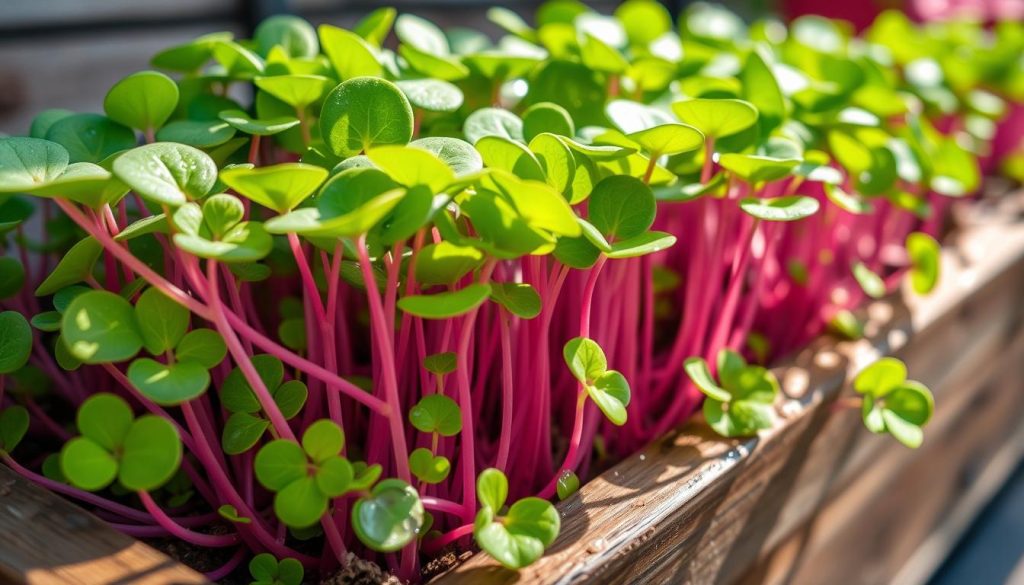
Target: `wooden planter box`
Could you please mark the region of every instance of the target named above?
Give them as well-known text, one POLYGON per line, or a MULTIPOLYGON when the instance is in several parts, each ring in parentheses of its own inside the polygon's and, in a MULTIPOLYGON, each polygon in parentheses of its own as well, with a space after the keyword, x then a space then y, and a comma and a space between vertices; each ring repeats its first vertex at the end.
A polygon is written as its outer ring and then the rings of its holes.
MULTIPOLYGON (((1021 197, 1004 197, 998 204, 974 206, 943 255, 943 275, 939 287, 926 298, 903 293, 866 305, 867 339, 850 343, 823 338, 774 369, 783 385, 780 426, 750 440, 721 440, 698 418, 600 475, 560 505, 562 534, 539 562, 517 573, 500 568, 487 555, 473 555, 434 583, 798 583, 920 583, 926 580, 964 529, 1024 456, 1024 226, 1021 197), (857 370, 883 355, 895 355, 906 361, 912 377, 931 386, 938 404, 923 447, 913 451, 864 430, 857 410, 837 410, 833 404, 857 370)), ((23 480, 0 464, 0 582, 61 583, 204 583, 202 576, 114 530, 79 508, 23 480)))

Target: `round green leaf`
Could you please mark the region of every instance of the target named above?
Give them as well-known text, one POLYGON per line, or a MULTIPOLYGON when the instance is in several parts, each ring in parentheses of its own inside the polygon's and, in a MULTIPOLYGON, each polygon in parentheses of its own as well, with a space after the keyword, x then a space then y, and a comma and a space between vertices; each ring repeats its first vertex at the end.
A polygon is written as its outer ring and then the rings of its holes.
POLYGON ((401 91, 394 84, 383 79, 370 77, 357 77, 343 82, 330 92, 325 100, 320 120, 320 128, 325 141, 334 154, 344 157, 353 156, 373 146, 408 143, 413 133, 413 114, 409 102, 401 91))
POLYGON ((68 286, 87 280, 92 274, 94 266, 102 252, 102 245, 92 237, 86 237, 72 246, 47 277, 37 288, 35 292, 36 296, 44 296, 52 294, 68 286))
POLYGON ((575 125, 570 115, 563 107, 551 102, 541 102, 531 106, 524 112, 522 120, 522 130, 523 138, 528 142, 532 141, 535 137, 545 132, 560 136, 571 137, 575 136, 575 125))
MULTIPOLYGON (((457 354, 454 352, 443 352, 426 356, 423 361, 424 368, 434 374, 443 375, 453 372, 457 366, 457 354)), ((461 418, 459 424, 461 426, 461 418)), ((456 434, 459 431, 455 430, 456 434)))
POLYGON ((439 193, 455 180, 454 170, 429 151, 419 148, 407 146, 384 146, 371 149, 367 152, 367 156, 377 167, 385 172, 394 180, 400 184, 410 187, 421 185, 427 186, 431 190, 431 195, 439 193))
POLYGON ((593 385, 587 385, 588 395, 593 399, 600 409, 613 424, 620 426, 626 423, 627 415, 627 410, 630 400, 630 389, 628 383, 622 374, 613 370, 609 370, 595 379, 593 385))
POLYGON ((577 492, 580 487, 580 481, 578 476, 573 471, 565 470, 559 477, 556 484, 556 492, 560 501, 567 499, 577 492))
POLYGON ((8 193, 26 191, 57 179, 67 167, 69 162, 69 152, 61 145, 51 141, 36 138, 8 137, 0 139, 0 193, 8 193))
MULTIPOLYGON (((559 137, 551 133, 543 132, 533 137, 529 144, 529 148, 541 167, 544 180, 561 193, 568 195, 574 193, 577 187, 575 182, 577 165, 576 157, 571 150, 559 137)), ((586 177, 585 182, 590 183, 591 177, 586 177)), ((589 196, 589 188, 585 194, 589 196)))
POLYGON ((294 117, 285 116, 263 119, 254 119, 242 110, 232 109, 220 112, 218 117, 238 131, 255 136, 269 136, 283 132, 299 125, 300 121, 294 117))
POLYGON ((467 313, 477 307, 487 299, 491 292, 491 286, 487 284, 476 283, 464 287, 456 291, 445 292, 431 295, 412 295, 404 297, 398 300, 398 308, 405 312, 415 316, 427 319, 446 319, 467 313))
POLYGON ((134 416, 130 407, 125 400, 113 394, 107 393, 99 393, 90 397, 80 406, 76 416, 76 423, 80 434, 108 451, 113 452, 119 450, 134 420, 134 416))
POLYGON ((507 515, 499 522, 492 521, 493 511, 486 508, 479 513, 474 524, 474 538, 481 548, 507 568, 517 569, 531 564, 543 554, 545 548, 557 538, 560 528, 560 520, 557 510, 547 501, 533 496, 518 501, 511 506, 507 515))
POLYGON ((907 375, 907 370, 902 361, 891 357, 885 357, 880 359, 863 369, 856 377, 853 384, 855 390, 859 393, 881 398, 905 382, 907 375))
POLYGON ((144 415, 135 420, 125 437, 118 476, 121 484, 132 491, 151 491, 161 486, 172 478, 177 471, 182 457, 182 449, 179 436, 173 425, 163 418, 153 415, 144 415))
POLYGON ((59 120, 74 114, 74 112, 70 110, 55 108, 41 111, 34 117, 30 126, 29 136, 33 138, 44 139, 48 130, 53 124, 59 120))
POLYGON ((50 182, 32 189, 31 193, 38 196, 47 197, 59 197, 80 203, 98 211, 106 204, 114 203, 126 194, 129 190, 128 186, 116 178, 104 167, 88 162, 79 162, 69 165, 61 176, 50 182))
POLYGON ((588 338, 578 337, 567 342, 563 349, 563 357, 574 377, 581 383, 589 386, 607 371, 607 360, 603 350, 596 342, 588 338))
POLYGON ((493 283, 491 293, 491 299, 503 306, 507 310, 520 318, 531 319, 540 314, 541 308, 541 300, 539 294, 531 285, 523 283, 493 283))
POLYGON ((353 463, 354 477, 350 489, 352 491, 364 491, 368 490, 375 484, 382 474, 382 468, 380 464, 368 465, 364 462, 358 461, 353 463))
POLYGON ((378 77, 383 74, 383 69, 376 56, 375 49, 358 35, 346 30, 329 25, 319 25, 319 34, 324 53, 328 58, 339 78, 345 80, 363 76, 378 77))
POLYGON ((914 381, 906 381, 884 396, 885 409, 892 412, 908 423, 919 426, 924 426, 930 419, 934 410, 934 399, 930 390, 922 384, 914 381))
POLYGON ((136 148, 118 157, 113 164, 114 174, 141 196, 157 204, 177 208, 188 201, 205 197, 217 180, 217 165, 207 154, 195 148, 181 144, 167 143, 156 143, 136 148))
POLYGON ((329 78, 317 75, 279 75, 281 76, 263 77, 257 78, 254 83, 260 90, 264 91, 283 102, 299 110, 303 110, 308 106, 315 103, 334 85, 329 78))
POLYGON ((928 234, 921 232, 913 232, 906 238, 906 248, 908 256, 911 262, 910 277, 913 290, 918 294, 927 294, 933 290, 938 281, 940 273, 940 256, 941 248, 938 242, 928 234))
POLYGON ((487 167, 504 170, 514 174, 520 178, 541 181, 545 180, 545 174, 539 162, 533 154, 525 145, 507 138, 492 135, 483 137, 476 141, 475 146, 487 167))
POLYGON ((480 265, 483 261, 484 255, 480 250, 467 246, 461 246, 443 240, 437 243, 425 245, 416 258, 415 275, 416 281, 422 285, 427 287, 440 284, 448 285, 453 284, 480 265))
POLYGON ((31 327, 23 315, 15 311, 2 311, 0 315, 0 375, 12 373, 26 364, 32 349, 33 339, 31 327))
POLYGON ((61 470, 70 483, 79 488, 88 491, 97 491, 107 486, 118 476, 118 461, 106 450, 88 438, 76 437, 67 442, 61 450, 60 461, 61 470))
POLYGON ((226 356, 227 348, 220 334, 213 330, 205 328, 191 330, 185 335, 178 344, 175 350, 175 356, 178 361, 194 361, 209 369, 219 364, 226 356))
POLYGON ((481 156, 473 146, 461 139, 446 137, 427 137, 410 142, 410 146, 426 150, 451 167, 457 177, 465 176, 483 169, 483 162, 481 156))
POLYGON ((273 491, 280 491, 290 484, 300 479, 307 477, 307 469, 308 463, 305 452, 297 443, 284 439, 278 439, 263 446, 257 454, 254 460, 254 472, 258 481, 266 488, 273 491))
POLYGON ((483 108, 476 110, 467 117, 463 126, 463 132, 467 141, 475 145, 477 141, 486 136, 496 136, 516 141, 522 141, 524 137, 523 126, 523 121, 513 113, 499 108, 483 108))
POLYGON ((613 175, 604 179, 596 185, 589 199, 588 209, 589 213, 588 219, 606 238, 620 240, 628 239, 644 233, 653 223, 656 211, 656 201, 652 190, 640 180, 633 177, 621 175, 613 175))
POLYGON ((410 14, 400 14, 394 24, 395 33, 401 42, 415 47, 426 52, 439 55, 446 55, 450 53, 450 49, 447 38, 442 30, 426 19, 410 14))
POLYGON ((28 430, 30 421, 27 409, 19 405, 14 405, 3 410, 0 414, 0 452, 9 454, 12 450, 16 448, 28 430))
POLYGON ((752 197, 742 199, 739 204, 741 209, 746 213, 756 218, 767 221, 796 221, 810 216, 818 211, 820 204, 817 199, 805 196, 786 196, 782 197, 761 199, 752 197))
POLYGON ((241 516, 233 505, 226 504, 219 507, 217 511, 220 516, 229 521, 235 523, 248 524, 252 523, 252 519, 247 517, 241 516))
POLYGON ((912 424, 896 413, 888 409, 881 409, 881 417, 885 426, 885 430, 904 445, 912 449, 918 448, 923 442, 923 431, 919 425, 912 424))
POLYGON ((605 252, 608 257, 615 259, 639 257, 666 249, 675 244, 676 237, 668 233, 656 231, 649 231, 628 239, 616 241, 610 245, 610 250, 605 252))
POLYGON ((488 468, 479 473, 476 484, 477 496, 481 506, 489 507, 495 514, 499 513, 505 502, 508 496, 508 481, 506 476, 499 470, 495 468, 488 468))
POLYGON ((297 415, 302 408, 306 401, 308 396, 308 388, 304 383, 298 380, 288 380, 271 393, 282 414, 286 419, 290 419, 297 415))
POLYGON ((302 438, 302 446, 307 455, 316 463, 320 463, 331 457, 337 456, 344 445, 344 434, 339 426, 330 420, 323 419, 315 422, 308 427, 302 438))
POLYGON ((615 17, 622 23, 631 44, 645 47, 663 34, 672 29, 672 19, 668 12, 662 4, 653 0, 627 0, 615 10, 615 17))
POLYGON ((143 131, 160 128, 172 114, 177 106, 179 94, 178 86, 173 80, 161 73, 153 71, 142 71, 128 76, 114 85, 107 94, 104 101, 104 109, 108 117, 123 125, 143 131))
POLYGON ((629 134, 628 138, 640 145, 646 152, 658 155, 670 155, 690 152, 700 149, 704 142, 704 135, 694 127, 683 124, 670 123, 652 127, 629 134))
MULTIPOLYGON (((459 433, 462 429, 461 410, 457 403, 449 397, 439 394, 431 394, 424 397, 409 410, 409 419, 412 425, 418 430, 425 433, 437 433, 442 436, 450 437, 459 433)), ((447 373, 455 370, 454 365, 450 370, 440 373, 447 373)))
POLYGON ((320 490, 314 477, 302 477, 288 484, 275 495, 274 502, 274 510, 278 518, 290 527, 303 528, 315 524, 327 511, 327 496, 320 490))
POLYGON ((195 202, 182 205, 174 214, 173 219, 180 232, 175 234, 173 239, 176 246, 201 258, 215 259, 230 263, 237 262, 254 262, 266 257, 272 249, 273 239, 260 222, 248 221, 233 222, 242 217, 240 200, 230 195, 220 194, 206 199, 201 209, 195 202))
POLYGON ((149 358, 138 358, 132 362, 127 371, 128 378, 139 391, 157 404, 166 405, 176 405, 193 399, 203 394, 210 384, 210 374, 203 365, 194 361, 184 361, 169 365, 158 362, 149 358))
POLYGON ((850 310, 839 310, 829 322, 829 330, 843 338, 850 340, 854 340, 861 339, 864 334, 864 326, 850 310))
POLYGON ((159 141, 167 143, 179 143, 197 148, 210 149, 224 144, 233 138, 236 132, 235 128, 226 122, 219 119, 213 120, 178 120, 170 122, 157 132, 156 137, 159 141))
POLYGON ((31 325, 38 330, 46 332, 59 332, 62 316, 58 311, 46 311, 33 316, 30 320, 31 325))
POLYGON ((351 486, 354 475, 353 467, 349 461, 343 457, 333 456, 319 464, 315 476, 317 484, 322 493, 329 497, 338 497, 346 493, 351 486))
POLYGON ((263 206, 281 213, 290 211, 313 193, 327 177, 328 171, 319 167, 300 163, 283 163, 277 165, 254 168, 237 167, 223 170, 220 174, 220 179, 238 193, 263 206))
POLYGON ((258 25, 252 35, 260 55, 267 56, 274 47, 281 47, 290 58, 310 59, 317 56, 319 49, 316 32, 308 22, 297 16, 285 14, 278 14, 268 18, 258 25))
MULTIPOLYGON (((252 389, 240 368, 235 367, 228 375, 220 387, 221 400, 224 407, 231 412, 245 412, 254 413, 259 411, 261 406, 252 389)), ((254 356, 250 360, 259 377, 266 387, 273 392, 281 385, 284 375, 284 365, 278 358, 268 354, 259 354, 254 356)))
POLYGON ((235 412, 226 420, 222 434, 222 445, 224 452, 230 455, 237 455, 245 452, 252 448, 262 437, 270 424, 267 420, 245 412, 235 412))
POLYGON ((249 570, 253 578, 260 582, 264 581, 272 584, 278 575, 278 561, 271 553, 261 553, 252 558, 249 564, 249 570))
POLYGON ((428 484, 436 484, 445 480, 449 474, 450 470, 450 462, 446 457, 440 456, 434 456, 430 449, 421 447, 414 450, 409 456, 409 463, 410 469, 414 476, 421 481, 428 484))
POLYGON ((91 291, 82 294, 74 299, 63 316, 61 331, 65 342, 72 355, 83 362, 89 364, 123 361, 131 358, 141 349, 143 342, 131 304, 117 294, 104 291, 91 291))
POLYGON ((135 316, 146 350, 153 355, 159 355, 177 346, 188 330, 190 319, 189 310, 168 297, 157 288, 149 288, 136 300, 135 316))
POLYGON ((774 73, 758 50, 753 50, 748 56, 739 76, 743 90, 742 97, 750 102, 758 110, 760 125, 764 134, 774 129, 786 118, 786 105, 785 98, 779 86, 774 73))
POLYGON ((722 167, 751 184, 778 180, 790 175, 800 162, 797 158, 780 158, 768 156, 728 153, 721 156, 719 162, 722 167))
POLYGON ((885 283, 881 277, 875 273, 862 262, 856 262, 852 267, 853 275, 864 292, 869 296, 876 299, 884 297, 886 293, 885 283))
POLYGON ((129 128, 100 114, 77 114, 57 120, 47 131, 46 139, 60 144, 68 151, 70 163, 81 162, 99 163, 114 154, 135 147, 137 143, 136 134, 129 128))
POLYGON ((352 511, 352 524, 358 539, 371 549, 381 552, 391 552, 399 549, 415 539, 424 522, 424 509, 416 490, 404 482, 394 479, 387 479, 379 483, 373 488, 370 497, 360 498, 354 505, 352 511))
POLYGON ((698 388, 703 393, 710 398, 722 402, 729 402, 732 398, 731 394, 717 383, 711 375, 707 362, 703 358, 697 357, 690 357, 685 360, 684 365, 684 370, 688 376, 698 388))
POLYGON ((773 410, 771 404, 766 404, 742 400, 723 403, 714 399, 709 398, 704 401, 703 413, 711 428, 724 437, 737 437, 754 435, 760 430, 771 428, 773 424, 773 410))
POLYGON ((838 185, 830 183, 824 183, 824 190, 828 199, 843 210, 855 214, 865 214, 873 211, 873 206, 867 201, 855 195, 848 193, 838 185))
POLYGON ((396 16, 397 12, 394 8, 388 7, 376 9, 364 17, 357 23, 353 29, 354 32, 374 45, 380 47, 384 42, 390 32, 396 16))
POLYGON ((454 112, 462 106, 464 98, 461 90, 456 86, 446 81, 438 79, 417 79, 396 82, 397 87, 403 92, 413 107, 432 112, 454 112))
POLYGON ((698 129, 706 136, 717 139, 733 135, 748 129, 758 121, 758 110, 748 102, 736 99, 693 99, 672 104, 672 110, 683 122, 698 129))

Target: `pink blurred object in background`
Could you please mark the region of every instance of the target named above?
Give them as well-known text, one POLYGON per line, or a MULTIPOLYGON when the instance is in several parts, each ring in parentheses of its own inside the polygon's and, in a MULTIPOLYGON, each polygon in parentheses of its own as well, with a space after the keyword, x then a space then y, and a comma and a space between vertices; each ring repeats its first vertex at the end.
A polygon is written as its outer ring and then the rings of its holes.
POLYGON ((992 22, 1002 20, 1018 20, 1024 17, 1024 0, 911 0, 906 6, 908 15, 917 20, 923 21, 940 20, 947 20, 953 18, 962 18, 992 22))
POLYGON ((987 22, 1024 19, 1024 0, 865 0, 849 2, 840 2, 817 0, 786 0, 783 4, 784 13, 791 19, 805 14, 815 14, 831 18, 847 20, 859 31, 867 27, 885 9, 902 9, 914 20, 921 21, 946 20, 952 18, 967 18, 987 22))

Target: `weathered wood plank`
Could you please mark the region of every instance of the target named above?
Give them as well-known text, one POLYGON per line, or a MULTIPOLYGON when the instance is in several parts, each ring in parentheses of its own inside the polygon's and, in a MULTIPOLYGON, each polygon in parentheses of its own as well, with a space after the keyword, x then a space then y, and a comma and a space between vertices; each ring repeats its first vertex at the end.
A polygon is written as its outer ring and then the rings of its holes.
POLYGON ((158 21, 162 19, 186 16, 193 18, 222 17, 236 8, 236 0, 178 0, 174 2, 140 2, 136 0, 91 0, 84 2, 80 0, 49 0, 42 2, 35 0, 4 0, 0 5, 0 26, 11 29, 35 26, 47 26, 76 24, 84 27, 92 23, 108 21, 147 20, 158 21))
POLYGON ((82 509, 23 478, 0 464, 0 582, 36 585, 103 585, 108 584, 159 585, 176 584, 185 585, 209 583, 203 576, 144 544, 116 531, 102 521, 82 509))
POLYGON ((486 555, 477 555, 437 581, 444 583, 468 583, 483 579, 498 583, 735 583, 746 575, 746 582, 882 582, 892 578, 960 492, 952 488, 965 465, 984 465, 1009 433, 1006 426, 1020 420, 1024 405, 1019 386, 1009 385, 1024 372, 1024 303, 1024 224, 983 222, 980 227, 966 229, 956 248, 943 253, 944 280, 933 294, 923 298, 906 295, 874 303, 864 309, 870 320, 867 339, 854 343, 835 343, 823 338, 776 370, 789 397, 778 409, 787 418, 782 426, 749 441, 722 441, 696 420, 587 484, 576 496, 559 505, 563 520, 562 535, 544 558, 518 574, 498 568, 486 555), (856 412, 833 413, 830 405, 851 374, 885 353, 905 359, 913 376, 932 386, 939 405, 924 448, 913 452, 863 430, 856 412), (889 556, 857 539, 884 540, 871 528, 882 514, 891 533, 905 533, 889 556), (780 551, 771 571, 754 564, 774 550, 780 551), (862 581, 850 577, 872 561, 877 564, 862 581), (844 555, 857 559, 857 565, 834 562, 844 555), (902 494, 904 499, 887 503, 887 492, 902 494), (792 566, 800 568, 795 581, 789 573, 792 566), (858 546, 871 554, 851 554, 858 546), (1002 355, 1002 369, 992 355, 1002 355))
MULTIPOLYGON (((1019 420, 1024 412, 1024 398, 1019 381, 1024 373, 1024 332, 1020 332, 998 359, 989 359, 984 366, 975 369, 976 378, 944 382, 950 408, 942 409, 927 443, 918 451, 883 450, 867 469, 850 483, 743 578, 741 583, 811 583, 834 582, 835 578, 850 584, 891 582, 923 542, 946 521, 947 513, 978 486, 991 494, 1022 454, 1019 420), (1012 461, 998 464, 1004 469, 993 478, 987 471, 999 455, 1012 461)), ((918 568, 914 579, 906 572, 903 583, 923 583, 929 572, 918 568)), ((941 555, 936 555, 929 562, 941 561, 941 555)), ((976 512, 980 503, 971 504, 976 512)))
MULTIPOLYGON (((150 68, 149 59, 159 50, 189 40, 206 33, 232 29, 228 22, 212 21, 200 26, 141 31, 65 36, 57 38, 24 39, 11 43, 0 43, 0 132, 15 135, 27 134, 32 118, 42 110, 50 108, 63 108, 81 112, 103 112, 102 103, 107 92, 118 80, 134 72, 150 68)), ((46 2, 34 2, 42 7, 46 2)))

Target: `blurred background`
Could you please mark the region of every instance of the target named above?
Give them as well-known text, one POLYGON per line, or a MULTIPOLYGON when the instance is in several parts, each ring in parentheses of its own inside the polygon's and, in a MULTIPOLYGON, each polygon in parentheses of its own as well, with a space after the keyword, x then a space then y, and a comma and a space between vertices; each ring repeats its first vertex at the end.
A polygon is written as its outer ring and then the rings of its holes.
MULTIPOLYGON (((295 13, 317 24, 327 22, 344 27, 377 7, 388 5, 432 19, 443 27, 469 24, 497 36, 499 30, 484 17, 487 9, 496 4, 491 0, 403 0, 388 2, 369 0, 115 0, 0 0, 0 134, 25 134, 34 114, 46 108, 65 108, 78 111, 101 111, 104 94, 114 83, 129 73, 149 68, 149 57, 159 50, 206 33, 225 30, 247 37, 258 22, 275 13, 295 13)), ((957 543, 937 543, 945 550, 953 550, 930 581, 935 585, 983 585, 1001 583, 1024 585, 1024 469, 1017 470, 957 543)), ((1024 19, 1024 0, 730 0, 722 3, 748 19, 770 13, 788 17, 811 13, 849 20, 857 29, 867 25, 880 10, 899 7, 918 19, 943 18, 957 13, 988 21, 999 19, 1024 19)), ((529 22, 540 1, 508 1, 500 4, 521 13, 529 22)), ((602 12, 611 12, 619 2, 587 0, 587 4, 602 12)), ((684 0, 662 0, 672 14, 678 14, 688 2, 684 0)))

